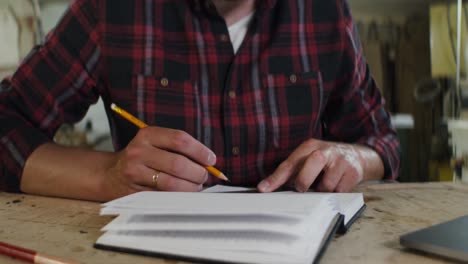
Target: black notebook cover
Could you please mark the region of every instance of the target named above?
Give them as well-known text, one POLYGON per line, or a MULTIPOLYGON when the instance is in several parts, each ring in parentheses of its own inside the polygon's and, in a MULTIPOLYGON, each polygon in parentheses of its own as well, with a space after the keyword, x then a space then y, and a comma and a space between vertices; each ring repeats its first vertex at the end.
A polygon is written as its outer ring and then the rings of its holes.
POLYGON ((364 211, 366 207, 365 203, 353 216, 345 225, 344 221, 343 219, 342 224, 339 228, 337 232, 337 233, 341 235, 346 233, 354 222, 361 216, 364 211))

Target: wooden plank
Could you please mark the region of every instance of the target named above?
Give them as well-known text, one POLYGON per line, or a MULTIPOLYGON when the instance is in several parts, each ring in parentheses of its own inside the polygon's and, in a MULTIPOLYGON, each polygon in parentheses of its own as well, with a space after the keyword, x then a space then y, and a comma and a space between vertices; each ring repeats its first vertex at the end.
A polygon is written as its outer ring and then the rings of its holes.
POLYGON ((399 243, 399 236, 405 233, 446 221, 468 214, 468 208, 466 204, 468 197, 468 185, 453 183, 418 183, 414 184, 396 184, 374 185, 359 188, 364 193, 367 207, 361 218, 355 223, 347 234, 336 239, 330 245, 322 263, 340 263, 344 260, 348 263, 451 263, 446 260, 438 257, 419 254, 403 249, 399 243))
MULTIPOLYGON (((117 264, 140 263, 174 263, 176 262, 157 261, 153 258, 94 249, 93 244, 101 234, 100 229, 113 218, 99 216, 99 204, 96 203, 34 196, 0 193, 0 241, 18 245, 51 255, 85 263, 113 263, 117 264)), ((0 255, 0 263, 24 263, 0 255)))
MULTIPOLYGON (((400 246, 398 240, 401 234, 468 214, 466 203, 468 199, 468 185, 459 183, 419 183, 417 184, 393 184, 371 185, 360 187, 356 190, 364 192, 367 205, 365 212, 346 235, 334 239, 323 258, 321 263, 444 263, 445 260, 405 251, 400 246)), ((100 229, 113 218, 99 216, 99 203, 18 194, 0 193, 0 240, 36 250, 43 253, 86 263, 143 263, 184 263, 176 261, 153 258, 94 249, 93 244, 101 234, 100 229)), ((0 263, 15 264, 21 262, 0 255, 0 263)))

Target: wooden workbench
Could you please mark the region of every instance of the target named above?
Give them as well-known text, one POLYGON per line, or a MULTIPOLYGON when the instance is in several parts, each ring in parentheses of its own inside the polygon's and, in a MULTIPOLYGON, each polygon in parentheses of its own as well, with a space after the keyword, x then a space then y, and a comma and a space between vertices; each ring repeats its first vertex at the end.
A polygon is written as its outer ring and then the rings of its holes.
MULTIPOLYGON (((399 244, 399 236, 404 233, 468 214, 468 185, 451 183, 427 183, 425 184, 386 184, 362 186, 357 189, 365 193, 367 208, 361 217, 344 236, 335 238, 328 248, 320 263, 442 263, 448 260, 403 250, 399 244)), ((47 254, 87 263, 142 263, 183 263, 175 261, 166 260, 94 249, 93 244, 101 234, 100 229, 112 218, 99 216, 99 204, 88 202, 16 194, 0 193, 0 241, 23 246, 47 254)), ((0 263, 23 263, 0 255, 0 263)))

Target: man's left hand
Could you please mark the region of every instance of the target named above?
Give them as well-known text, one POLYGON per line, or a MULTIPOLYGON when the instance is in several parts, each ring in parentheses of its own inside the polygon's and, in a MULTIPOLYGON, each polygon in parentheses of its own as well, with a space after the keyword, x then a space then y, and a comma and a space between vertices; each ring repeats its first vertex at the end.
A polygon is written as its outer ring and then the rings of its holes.
POLYGON ((273 191, 287 183, 291 183, 297 191, 302 192, 308 191, 312 185, 316 186, 315 190, 322 192, 349 192, 358 184, 366 178, 377 179, 381 179, 383 175, 383 165, 381 159, 375 151, 365 146, 356 145, 323 141, 315 139, 310 139, 302 144, 283 162, 279 166, 274 173, 262 181, 258 186, 259 191, 264 192, 269 192, 273 191))

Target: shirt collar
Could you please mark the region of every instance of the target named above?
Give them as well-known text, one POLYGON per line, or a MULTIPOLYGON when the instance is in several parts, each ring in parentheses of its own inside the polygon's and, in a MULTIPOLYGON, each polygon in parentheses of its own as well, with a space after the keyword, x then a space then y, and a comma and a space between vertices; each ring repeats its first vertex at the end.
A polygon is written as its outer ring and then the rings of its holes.
MULTIPOLYGON (((194 10, 198 12, 205 10, 209 12, 213 12, 214 5, 211 0, 187 0, 194 10)), ((267 10, 271 9, 276 5, 277 1, 278 0, 257 0, 257 8, 263 10, 267 10)))

